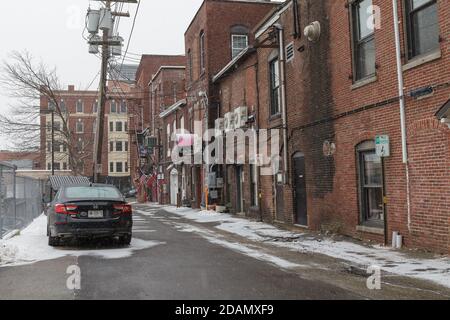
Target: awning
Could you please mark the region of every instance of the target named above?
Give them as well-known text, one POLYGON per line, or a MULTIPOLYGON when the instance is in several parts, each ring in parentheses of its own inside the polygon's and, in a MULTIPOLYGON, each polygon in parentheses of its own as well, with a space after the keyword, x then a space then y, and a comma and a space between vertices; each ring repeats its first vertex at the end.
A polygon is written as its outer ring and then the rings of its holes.
POLYGON ((50 182, 53 190, 58 191, 62 186, 73 185, 87 185, 91 184, 89 178, 82 176, 50 176, 50 182))

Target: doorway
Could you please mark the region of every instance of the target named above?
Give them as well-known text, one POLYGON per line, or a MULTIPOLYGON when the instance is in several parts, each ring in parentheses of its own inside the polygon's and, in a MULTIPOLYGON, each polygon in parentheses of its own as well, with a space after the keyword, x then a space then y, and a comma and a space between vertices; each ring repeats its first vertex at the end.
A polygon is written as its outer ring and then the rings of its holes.
POLYGON ((294 155, 293 160, 293 176, 294 200, 294 205, 295 223, 299 225, 306 226, 308 225, 307 212, 307 201, 306 182, 306 178, 305 157, 303 153, 299 152, 294 155))
POLYGON ((236 166, 236 176, 236 213, 241 213, 244 211, 243 196, 243 183, 242 185, 243 179, 243 166, 236 166))
POLYGON ((179 186, 178 175, 178 171, 175 169, 173 169, 170 174, 170 199, 171 205, 177 205, 179 186))

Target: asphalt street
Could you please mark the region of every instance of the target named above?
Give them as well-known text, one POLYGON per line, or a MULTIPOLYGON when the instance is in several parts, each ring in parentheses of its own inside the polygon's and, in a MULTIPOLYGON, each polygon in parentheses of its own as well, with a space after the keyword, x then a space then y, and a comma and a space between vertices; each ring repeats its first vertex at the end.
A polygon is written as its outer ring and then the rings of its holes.
MULTIPOLYGON (((134 239, 158 243, 148 248, 132 251, 129 257, 109 258, 88 254, 93 250, 113 250, 116 245, 111 243, 94 245, 90 244, 81 244, 75 249, 87 252, 86 255, 68 256, 52 260, 42 261, 27 265, 0 268, 0 299, 155 299, 225 299, 261 300, 270 299, 355 299, 386 298, 395 299, 404 297, 421 298, 446 298, 431 290, 414 290, 407 286, 394 286, 387 288, 382 292, 372 292, 365 287, 365 279, 359 276, 320 268, 283 268, 267 259, 259 259, 223 244, 236 243, 239 239, 222 237, 220 241, 214 241, 195 231, 202 227, 207 233, 210 226, 200 226, 157 208, 145 206, 134 206, 142 211, 135 214, 134 231, 134 239), (72 265, 78 266, 81 273, 81 287, 73 289, 67 286, 67 268, 72 265)), ((293 262, 298 263, 305 258, 291 256, 287 253, 279 259, 301 259, 293 262)), ((244 245, 253 250, 265 250, 248 243, 244 245)), ((320 264, 320 260, 314 260, 314 265, 320 264)))

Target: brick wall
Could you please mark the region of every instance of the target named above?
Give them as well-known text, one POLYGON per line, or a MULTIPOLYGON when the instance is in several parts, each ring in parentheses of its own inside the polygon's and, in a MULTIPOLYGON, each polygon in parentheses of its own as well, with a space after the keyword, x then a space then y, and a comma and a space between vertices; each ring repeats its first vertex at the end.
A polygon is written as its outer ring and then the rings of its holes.
MULTIPOLYGON (((280 21, 285 28, 285 43, 294 42, 295 58, 286 65, 289 142, 289 158, 299 151, 306 154, 308 224, 311 229, 318 229, 331 226, 342 233, 361 238, 383 242, 383 234, 357 231, 360 220, 357 172, 356 146, 366 140, 373 140, 377 134, 389 134, 391 142, 391 156, 385 159, 384 173, 387 199, 388 237, 395 230, 404 235, 406 245, 448 253, 449 243, 449 217, 448 200, 450 192, 449 151, 449 129, 438 122, 433 114, 449 99, 450 91, 447 85, 450 79, 448 36, 450 32, 449 20, 450 8, 439 1, 439 17, 442 41, 440 45, 441 57, 405 71, 405 92, 432 85, 439 85, 431 96, 418 99, 406 97, 410 185, 410 214, 408 218, 406 168, 402 161, 399 104, 395 99, 398 95, 395 59, 395 48, 391 2, 386 0, 373 0, 374 5, 378 5, 382 11, 381 30, 375 30, 376 61, 378 66, 375 80, 365 85, 355 86, 352 79, 352 66, 351 41, 348 9, 345 1, 315 1, 312 7, 310 1, 300 1, 301 30, 312 21, 320 21, 322 29, 321 39, 314 44, 303 37, 295 40, 292 36, 293 16, 291 7, 282 14, 280 21), (336 151, 331 155, 324 155, 323 150, 324 142, 335 143, 336 151)), ((263 124, 268 114, 267 58, 273 49, 258 49, 260 100, 260 118, 263 124)), ((292 223, 294 214, 291 186, 287 185, 284 189, 286 223, 292 223)), ((263 203, 264 215, 270 220, 275 214, 275 205, 267 199, 263 203)), ((272 179, 264 178, 262 188, 263 200, 273 192, 272 179)), ((267 127, 276 126, 275 121, 265 121, 267 127)), ((401 20, 405 21, 400 4, 401 20)), ((402 39, 402 52, 406 51, 402 39)), ((403 26, 400 27, 404 39, 403 26)))

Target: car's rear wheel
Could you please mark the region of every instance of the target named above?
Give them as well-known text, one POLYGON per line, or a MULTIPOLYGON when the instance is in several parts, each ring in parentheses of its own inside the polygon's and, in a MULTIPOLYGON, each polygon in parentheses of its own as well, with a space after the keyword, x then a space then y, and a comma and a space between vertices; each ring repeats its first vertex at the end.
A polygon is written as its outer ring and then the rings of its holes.
POLYGON ((121 236, 120 239, 120 244, 123 245, 130 245, 132 238, 132 236, 130 235, 124 235, 126 236, 121 236))
POLYGON ((54 237, 50 236, 48 238, 48 245, 54 247, 59 246, 60 244, 60 239, 58 237, 54 237))

